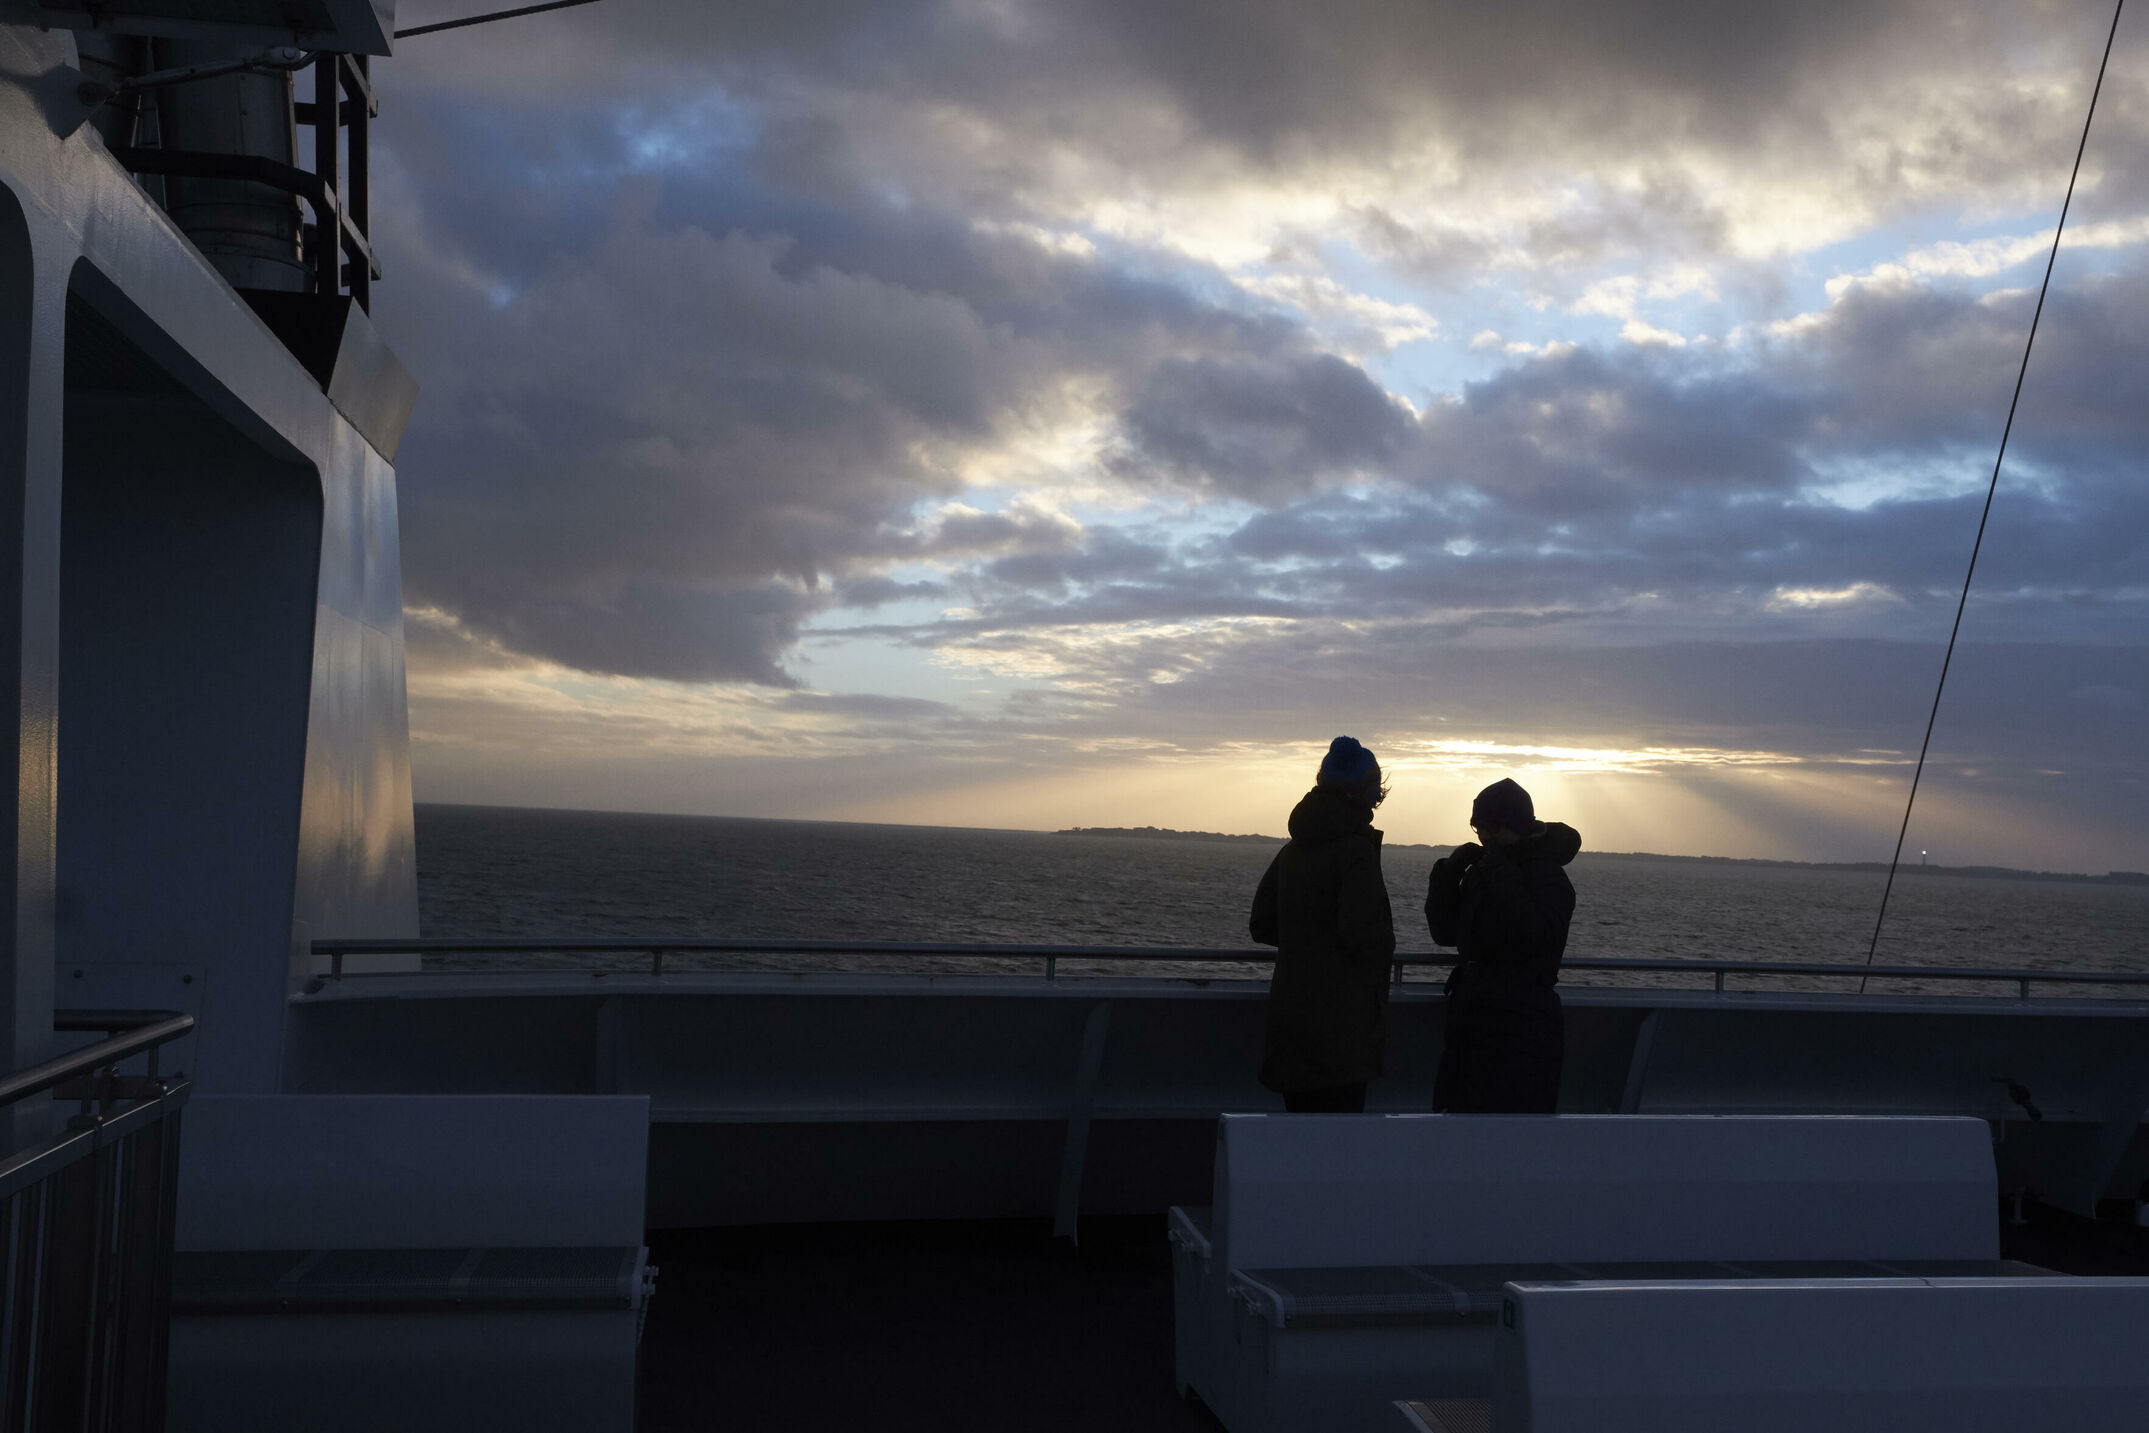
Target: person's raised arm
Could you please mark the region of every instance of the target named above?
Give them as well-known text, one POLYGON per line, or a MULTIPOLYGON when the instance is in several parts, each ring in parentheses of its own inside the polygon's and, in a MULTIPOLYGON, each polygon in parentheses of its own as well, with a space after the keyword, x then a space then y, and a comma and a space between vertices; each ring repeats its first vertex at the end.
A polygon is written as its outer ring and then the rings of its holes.
POLYGON ((1532 881, 1522 865, 1503 849, 1497 856, 1488 856, 1481 878, 1483 885, 1480 922, 1489 957, 1495 961, 1533 961, 1560 953, 1572 915, 1572 896, 1564 889, 1532 881))
POLYGON ((1279 947, 1277 880, 1278 867, 1282 852, 1278 851, 1258 884, 1249 919, 1249 934, 1254 943, 1279 947))
POLYGON ((1457 944, 1460 903, 1460 888, 1463 875, 1482 854, 1482 848, 1475 843, 1463 843, 1449 855, 1435 862, 1430 873, 1425 911, 1432 940, 1437 945, 1452 947, 1457 944))

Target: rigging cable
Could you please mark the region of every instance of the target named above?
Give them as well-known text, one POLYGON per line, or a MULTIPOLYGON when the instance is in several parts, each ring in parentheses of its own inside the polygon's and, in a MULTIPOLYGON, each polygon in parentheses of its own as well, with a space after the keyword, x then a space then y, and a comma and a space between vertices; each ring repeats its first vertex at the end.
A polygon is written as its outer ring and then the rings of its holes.
MULTIPOLYGON (((1921 747, 1865 964, 1872 965, 1930 743, 1982 543, 1991 512, 1998 481, 2071 201, 2124 3, 2118 0, 2097 74, 2072 171, 2055 232, 1983 508, 1921 747)), ((1861 979, 1861 994, 1866 981, 1861 979)))
POLYGON ((499 21, 592 3, 595 0, 548 0, 548 2, 409 28, 395 31, 393 38, 402 39, 499 21))

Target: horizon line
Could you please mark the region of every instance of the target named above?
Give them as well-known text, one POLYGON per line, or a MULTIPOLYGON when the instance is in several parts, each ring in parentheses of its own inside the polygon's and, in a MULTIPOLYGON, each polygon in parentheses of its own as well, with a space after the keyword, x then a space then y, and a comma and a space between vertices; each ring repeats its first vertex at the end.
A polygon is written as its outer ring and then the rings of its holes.
MULTIPOLYGON (((1147 826, 1045 828, 947 825, 936 823, 848 820, 839 818, 751 816, 706 812, 641 811, 612 808, 414 800, 413 809, 424 807, 582 815, 629 816, 684 820, 708 820, 871 827, 907 830, 1052 835, 1156 831, 1155 839, 1205 839, 1240 842, 1269 841, 1282 845, 1290 838, 1256 833, 1239 834, 1147 826)), ((1888 863, 1882 860, 1806 860, 1784 857, 1755 857, 1702 853, 1603 850, 1584 847, 1579 856, 1770 865, 1843 870, 1886 870, 1888 863)), ((2115 870, 2101 872, 2049 870, 1981 864, 1954 866, 1932 864, 1900 867, 1904 870, 1982 873, 2014 877, 2098 881, 2137 876, 2149 883, 2149 873, 2115 870)), ((1389 849, 1453 850, 1455 843, 1384 842, 1389 849)))

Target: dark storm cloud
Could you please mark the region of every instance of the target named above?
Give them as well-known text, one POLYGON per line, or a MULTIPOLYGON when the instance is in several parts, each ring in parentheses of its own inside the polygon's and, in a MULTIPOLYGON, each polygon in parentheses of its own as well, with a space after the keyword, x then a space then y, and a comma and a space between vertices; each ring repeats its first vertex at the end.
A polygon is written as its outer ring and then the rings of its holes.
POLYGON ((795 644, 800 621, 817 605, 780 585, 700 589, 665 584, 622 581, 607 584, 600 600, 526 593, 487 616, 486 629, 508 646, 587 671, 623 673, 690 680, 729 676, 781 687, 794 682, 770 657, 795 644))
MULTIPOLYGON (((1364 154, 1428 128, 1491 151, 1540 150, 1549 138, 1630 155, 1637 140, 1695 137, 1730 148, 1801 130, 1818 145, 1843 137, 1842 111, 1885 90, 1915 102, 1921 89, 1950 90, 1963 76, 1996 80, 2034 64, 2093 61, 2109 11, 2093 4, 2025 5, 1807 0, 1730 7, 1666 0, 1600 5, 1547 0, 1501 5, 1364 0, 1311 7, 1284 0, 1053 0, 1053 4, 854 0, 772 7, 705 6, 682 0, 647 0, 528 27, 521 53, 493 53, 496 74, 583 75, 587 83, 687 66, 765 100, 795 99, 801 119, 819 113, 822 150, 856 137, 838 132, 843 116, 803 102, 819 91, 968 111, 1009 129, 1075 143, 1100 139, 1122 154, 1162 154, 1190 141, 1221 144, 1271 165, 1322 150, 1364 154)), ((1953 153, 1866 156, 1876 179, 1901 184, 1914 164, 1977 163, 1976 142, 2058 116, 2041 95, 2008 93, 1996 82, 1979 98, 1990 121, 1974 128, 1952 113, 1933 114, 1953 153)), ((437 42, 417 55, 476 68, 486 46, 437 42)))
POLYGON ((1444 116, 1480 116, 1478 126, 1493 133, 1514 110, 1554 101, 1603 123, 1617 118, 1616 96, 1656 96, 1668 110, 1702 104, 1694 121, 1717 129, 1745 127, 1781 106, 1803 74, 1900 34, 1911 8, 1826 0, 1790 5, 1719 7, 1674 0, 1613 6, 1531 2, 1490 7, 1462 4, 1353 3, 1321 7, 1219 0, 1158 6, 1132 0, 1053 5, 1064 34, 1099 34, 1115 67, 1148 74, 1183 101, 1205 132, 1230 137, 1253 152, 1273 154, 1310 135, 1359 144, 1395 124, 1428 94, 1444 116))
MULTIPOLYGON (((1827 404, 1844 446, 1860 441, 1903 448, 1996 440, 2036 301, 2034 290, 2013 290, 1982 301, 1962 294, 1867 285, 1850 291, 1829 310, 1828 320, 1797 341, 1774 345, 1766 361, 1769 378, 1827 404)), ((2138 455, 2149 438, 2149 406, 2137 401, 2139 365, 2149 354, 2149 264, 2136 257, 2112 272, 2069 282, 2082 256, 2064 252, 2025 384, 2020 434, 2032 457, 2093 454, 2097 449, 2138 455)))
POLYGON ((382 305, 391 319, 408 304, 434 331, 411 357, 432 401, 405 449, 407 582, 413 600, 439 605, 516 649, 593 671, 693 679, 787 682, 779 664, 801 621, 829 601, 822 583, 839 561, 946 483, 902 455, 930 437, 978 432, 999 375, 1016 364, 960 305, 832 272, 787 280, 774 265, 781 242, 663 227, 628 210, 594 247, 552 257, 497 309, 405 249, 401 288, 382 305), (449 327, 438 316, 458 307, 466 316, 449 327))
MULTIPOLYGON (((1738 184, 1779 184, 1799 193, 1788 207, 1884 218, 1973 196, 2045 197, 2071 148, 2108 12, 2101 5, 1819 0, 1722 7, 1681 0, 1499 5, 1388 0, 1309 6, 1286 0, 1009 0, 740 7, 642 0, 532 25, 513 52, 445 38, 413 51, 417 65, 502 94, 607 95, 622 109, 684 108, 716 86, 755 116, 751 169, 774 188, 825 195, 887 192, 972 215, 1017 217, 1084 212, 1101 191, 1169 196, 1244 182, 1323 188, 1340 165, 1405 198, 1538 173, 1568 198, 1560 213, 1531 215, 1503 246, 1552 270, 1625 253, 1648 262, 1719 251, 1733 236, 1738 184)), ((1360 243, 1418 275, 1456 280, 1488 254, 1487 214, 1359 196, 1360 243)), ((2148 109, 2128 35, 2107 90, 2095 171, 2107 190, 2143 195, 2148 109)))
POLYGON ((1091 528, 1080 547, 1065 551, 1027 553, 1000 558, 983 570, 990 583, 1031 592, 1055 595, 1105 585, 1154 583, 1178 566, 1167 544, 1147 541, 1113 527, 1091 528))
POLYGON ((881 577, 864 577, 840 583, 837 588, 835 606, 863 610, 905 601, 941 599, 947 595, 948 589, 944 584, 928 582, 904 583, 881 577))
POLYGON ((1021 510, 993 512, 960 509, 944 514, 934 530, 903 550, 921 556, 946 557, 988 557, 1000 554, 1030 554, 1047 555, 1071 551, 1081 537, 1078 525, 1054 514, 1021 510))
POLYGON ((1121 417, 1137 452, 1122 468, 1135 471, 1150 463, 1199 487, 1263 503, 1298 496, 1327 480, 1377 472, 1399 457, 1412 437, 1410 413, 1355 365, 1329 354, 1312 354, 1265 362, 1209 358, 1167 359, 1156 367, 1121 417))
POLYGON ((1467 386, 1460 405, 1433 410, 1428 419, 1422 470, 1431 482, 1461 482, 1532 518, 1565 517, 1609 508, 1631 510, 1683 489, 1781 489, 1798 481, 1804 470, 1791 446, 1803 433, 1807 411, 1758 374, 1629 347, 1609 352, 1582 350, 1521 365, 1485 382, 1467 386))
MULTIPOLYGON (((398 273, 380 308, 428 390, 405 452, 409 595, 522 652, 600 673, 787 684, 782 662, 803 621, 834 603, 930 595, 875 585, 881 563, 1048 556, 1069 551, 1080 531, 1063 517, 1019 505, 1001 512, 929 508, 963 489, 949 465, 1035 420, 1051 421, 1058 385, 1080 378, 1109 397, 1209 354, 1229 354, 1233 373, 1268 375, 1296 406, 1274 431, 1298 433, 1308 473, 1288 479, 1298 492, 1349 447, 1355 416, 1387 403, 1361 371, 1311 351, 1302 328, 1193 299, 1184 289, 938 217, 872 204, 836 216, 723 183, 620 177, 558 156, 605 152, 607 130, 594 122, 571 144, 554 131, 525 162, 482 170, 459 187, 434 174, 443 198, 385 236, 398 273), (531 172, 582 202, 531 204, 519 192, 531 172), (499 227, 496 207, 524 221, 499 227)), ((479 120, 435 101, 427 129, 468 142, 479 120)), ((1166 463, 1155 481, 1196 483, 1166 463)), ((411 160, 419 170, 446 162, 430 151, 411 160)))

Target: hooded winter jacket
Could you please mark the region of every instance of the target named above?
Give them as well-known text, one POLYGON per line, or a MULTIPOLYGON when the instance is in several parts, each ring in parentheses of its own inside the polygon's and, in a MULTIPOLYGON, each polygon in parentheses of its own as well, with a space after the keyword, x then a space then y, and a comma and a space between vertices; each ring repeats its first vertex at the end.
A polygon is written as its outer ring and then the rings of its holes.
POLYGON ((1574 829, 1553 821, 1511 845, 1482 849, 1472 843, 1434 864, 1425 911, 1435 943, 1456 947, 1462 958, 1448 981, 1444 1048, 1436 1081, 1434 1109, 1456 1113, 1550 1113, 1556 1110, 1564 1060, 1564 1019, 1555 987, 1576 899, 1564 869, 1581 847, 1574 829))
POLYGON ((1580 850, 1580 833, 1561 822, 1548 822, 1509 846, 1481 848, 1470 842, 1433 865, 1425 912, 1434 943, 1454 948, 1482 986, 1507 989, 1548 988, 1555 984, 1575 905, 1574 890, 1564 868, 1580 850))
POLYGON ((1391 908, 1380 864, 1381 832, 1371 825, 1372 810, 1330 789, 1317 787, 1299 802, 1289 820, 1290 841, 1273 859, 1256 892, 1249 924, 1252 940, 1279 948, 1269 994, 1262 1084, 1287 1094, 1367 1081, 1383 1073, 1385 1011, 1394 938, 1391 908))

